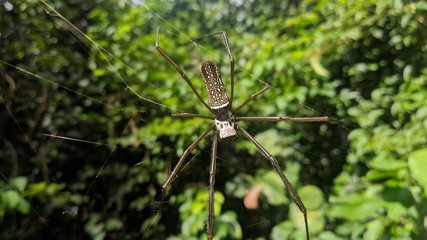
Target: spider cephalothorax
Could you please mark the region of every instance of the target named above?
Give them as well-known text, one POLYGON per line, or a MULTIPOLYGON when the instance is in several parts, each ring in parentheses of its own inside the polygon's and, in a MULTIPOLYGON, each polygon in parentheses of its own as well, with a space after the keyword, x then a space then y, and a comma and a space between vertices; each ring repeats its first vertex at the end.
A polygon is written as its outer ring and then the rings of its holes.
POLYGON ((174 117, 201 118, 215 120, 184 152, 163 186, 163 191, 167 190, 179 172, 184 161, 203 139, 205 139, 211 131, 216 130, 212 141, 211 163, 209 173, 209 201, 208 206, 207 235, 208 239, 213 239, 214 233, 214 189, 216 169, 217 146, 219 141, 227 140, 230 141, 237 139, 237 130, 254 145, 266 159, 270 162, 304 216, 306 238, 309 239, 309 234, 307 216, 307 211, 299 196, 287 178, 276 159, 249 133, 244 129, 237 126, 236 122, 241 121, 272 121, 276 122, 280 121, 295 122, 328 122, 332 119, 327 116, 321 117, 301 117, 299 118, 282 116, 262 117, 235 117, 236 112, 242 109, 242 107, 256 98, 268 89, 268 85, 256 93, 252 95, 244 102, 237 107, 232 109, 233 96, 234 92, 234 58, 230 48, 227 36, 224 31, 212 33, 198 38, 214 35, 221 35, 224 41, 225 46, 230 59, 230 74, 231 94, 230 98, 228 97, 217 66, 213 63, 209 61, 203 62, 201 69, 204 82, 208 97, 208 104, 200 95, 190 80, 182 70, 166 53, 159 45, 158 41, 159 33, 159 28, 156 38, 156 48, 161 55, 170 63, 174 66, 177 71, 190 87, 199 100, 214 116, 209 116, 190 113, 180 113, 171 115, 174 117))
POLYGON ((228 112, 229 114, 227 118, 223 120, 219 120, 218 116, 214 119, 215 125, 216 130, 219 136, 219 140, 222 141, 222 140, 233 141, 237 138, 235 119, 231 112, 229 110, 228 112))

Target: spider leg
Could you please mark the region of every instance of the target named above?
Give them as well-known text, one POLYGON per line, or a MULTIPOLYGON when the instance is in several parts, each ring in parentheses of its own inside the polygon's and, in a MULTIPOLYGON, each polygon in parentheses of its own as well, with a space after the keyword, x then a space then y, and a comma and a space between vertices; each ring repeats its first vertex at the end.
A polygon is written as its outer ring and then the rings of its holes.
POLYGON ((176 165, 173 170, 170 174, 167 180, 163 186, 162 188, 162 192, 165 193, 175 178, 179 171, 184 161, 191 152, 191 151, 195 149, 200 142, 201 141, 213 130, 214 126, 213 123, 209 128, 198 137, 190 146, 186 149, 176 165))
POLYGON ((214 188, 215 180, 216 168, 217 146, 218 145, 217 134, 215 133, 213 140, 211 156, 211 162, 209 174, 209 196, 208 217, 208 223, 207 230, 208 238, 209 240, 213 239, 214 223, 214 188))
POLYGON ((248 103, 255 99, 260 95, 269 89, 269 85, 265 85, 262 89, 254 94, 253 94, 244 102, 236 108, 233 112, 234 113, 238 112, 240 109, 248 103))
POLYGON ((212 111, 209 106, 203 99, 194 86, 190 80, 180 67, 175 63, 159 45, 159 36, 160 28, 157 28, 156 41, 156 49, 168 62, 174 66, 174 67, 178 72, 184 80, 185 80, 192 90, 196 95, 200 102, 208 109, 212 112, 212 111))
POLYGON ((238 130, 251 142, 255 145, 264 157, 270 161, 276 171, 279 175, 287 189, 289 193, 303 214, 304 217, 305 227, 306 236, 307 240, 309 240, 309 233, 307 215, 307 210, 304 205, 296 191, 283 172, 279 165, 277 160, 257 141, 256 142, 255 138, 242 128, 238 127, 238 130))
POLYGON ((212 116, 201 115, 197 114, 187 113, 175 113, 171 115, 174 118, 201 118, 214 120, 214 117, 212 116))
POLYGON ((231 89, 229 103, 230 101, 230 106, 231 108, 234 94, 234 70, 235 62, 233 54, 230 47, 227 35, 225 31, 218 31, 220 32, 216 32, 200 36, 192 39, 194 41, 198 39, 214 35, 221 35, 222 39, 223 37, 225 47, 227 52, 229 56, 230 62, 230 81, 231 89))
POLYGON ((268 121, 277 122, 281 121, 292 122, 329 122, 333 119, 327 116, 317 117, 289 117, 285 116, 279 117, 280 116, 264 117, 258 117, 254 116, 256 117, 236 117, 236 121, 268 121))

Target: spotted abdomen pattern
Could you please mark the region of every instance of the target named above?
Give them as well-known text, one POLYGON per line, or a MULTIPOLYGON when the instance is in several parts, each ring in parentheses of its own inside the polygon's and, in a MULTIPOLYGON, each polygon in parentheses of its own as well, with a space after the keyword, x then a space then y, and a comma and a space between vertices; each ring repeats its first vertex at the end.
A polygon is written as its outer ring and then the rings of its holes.
POLYGON ((205 86, 207 91, 208 97, 208 101, 211 109, 216 110, 229 106, 229 100, 223 83, 221 79, 220 73, 218 68, 213 62, 207 61, 202 64, 201 70, 205 86))

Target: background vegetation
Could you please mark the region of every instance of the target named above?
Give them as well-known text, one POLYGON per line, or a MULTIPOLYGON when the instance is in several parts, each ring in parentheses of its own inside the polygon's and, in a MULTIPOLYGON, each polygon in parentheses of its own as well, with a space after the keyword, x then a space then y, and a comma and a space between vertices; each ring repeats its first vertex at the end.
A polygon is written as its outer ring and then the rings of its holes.
MULTIPOLYGON (((202 142, 192 155, 168 194, 161 195, 161 186, 184 150, 210 123, 205 120, 171 119, 170 114, 176 112, 208 113, 176 72, 155 50, 155 29, 161 27, 160 43, 176 62, 181 65, 205 98, 199 71, 200 63, 207 58, 220 65, 225 83, 229 86, 229 60, 220 38, 205 38, 193 44, 189 38, 220 30, 226 30, 236 59, 236 82, 235 103, 239 103, 268 83, 272 88, 244 110, 248 116, 332 116, 335 122, 326 124, 264 123, 242 124, 278 159, 308 208, 310 232, 313 239, 426 239, 427 182, 427 4, 423 1, 386 0, 320 1, 142 1, 66 1, 1 1, 0 56, 1 89, 0 122, 0 239, 206 239, 207 192, 210 138, 202 142), (78 142, 49 135, 85 140, 78 142)), ((215 234, 218 239, 304 239, 302 216, 268 162, 245 139, 241 138, 232 144, 220 144, 216 188, 216 211, 215 234), (252 210, 245 207, 244 202, 254 205, 252 210)))

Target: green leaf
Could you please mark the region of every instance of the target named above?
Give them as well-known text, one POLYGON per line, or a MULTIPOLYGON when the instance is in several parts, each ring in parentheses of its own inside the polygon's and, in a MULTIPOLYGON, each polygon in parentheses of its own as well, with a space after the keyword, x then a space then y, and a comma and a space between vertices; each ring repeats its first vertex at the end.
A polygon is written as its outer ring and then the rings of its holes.
POLYGON ((320 233, 318 238, 320 239, 318 240, 341 240, 343 239, 339 237, 332 232, 328 231, 323 231, 325 232, 320 233))
POLYGON ((21 198, 18 192, 17 192, 13 190, 8 190, 2 194, 2 198, 6 207, 10 209, 15 209, 19 202, 21 198))
POLYGON ((390 202, 398 203, 403 205, 408 208, 414 204, 415 200, 412 194, 412 193, 408 187, 396 187, 392 186, 392 187, 387 186, 391 184, 387 184, 385 188, 380 192, 381 196, 385 201, 390 202))
POLYGON ((231 211, 228 211, 218 216, 215 221, 215 228, 216 232, 215 236, 220 239, 225 239, 229 236, 233 239, 241 239, 242 237, 242 231, 241 227, 238 222, 236 213, 231 211))
POLYGON ((31 205, 30 204, 26 199, 22 198, 21 199, 18 204, 16 208, 17 210, 18 211, 23 214, 27 214, 29 213, 31 209, 31 205))
POLYGON ((364 235, 364 239, 369 240, 373 240, 380 239, 384 232, 385 224, 383 220, 381 219, 377 219, 372 221, 367 224, 367 230, 364 235))
POLYGON ((309 210, 319 209, 324 202, 324 196, 322 191, 317 187, 313 185, 307 185, 298 189, 298 193, 301 199, 304 203, 305 207, 309 210))
POLYGON ((272 239, 289 239, 292 231, 293 230, 293 226, 290 221, 285 221, 278 224, 273 227, 270 237, 272 239))
POLYGON ((371 182, 379 181, 392 178, 396 178, 397 176, 398 171, 388 171, 378 170, 372 169, 374 170, 370 170, 366 175, 366 180, 370 181, 371 182))
POLYGON ((28 178, 27 177, 19 176, 21 177, 16 177, 14 178, 10 181, 12 186, 14 186, 17 190, 22 192, 23 191, 24 191, 26 187, 28 182, 28 178))
POLYGON ((36 183, 29 185, 28 191, 26 193, 27 196, 31 196, 36 195, 45 190, 46 188, 46 183, 44 182, 38 182, 40 183, 36 183))
POLYGON ((273 171, 269 171, 264 174, 263 174, 258 178, 259 182, 259 185, 263 186, 262 187, 262 192, 266 197, 268 203, 274 206, 276 206, 287 203, 288 201, 284 188, 283 182, 277 173, 273 171))
POLYGON ((98 76, 103 76, 107 73, 106 72, 104 69, 98 69, 100 68, 96 69, 93 71, 94 76, 100 77, 98 76))
POLYGON ((255 138, 274 156, 277 156, 283 153, 283 147, 281 146, 282 138, 278 133, 279 132, 275 129, 271 129, 264 131, 257 134, 255 138))
POLYGON ((416 6, 417 10, 422 11, 427 11, 427 3, 423 1, 418 1, 416 4, 416 6))
POLYGON ((52 183, 48 185, 47 184, 46 190, 46 194, 50 195, 54 195, 54 194, 59 192, 60 191, 65 188, 65 184, 60 184, 52 183))
POLYGON ((369 162, 369 166, 375 169, 387 171, 401 169, 401 168, 405 168, 407 166, 406 162, 395 159, 391 154, 387 153, 385 154, 381 154, 377 156, 371 161, 369 162))
MULTIPOLYGON (((314 185, 308 185, 298 189, 298 193, 305 206, 307 210, 307 215, 308 221, 310 225, 310 232, 317 233, 321 231, 324 227, 326 223, 323 209, 321 208, 324 203, 324 197, 322 191, 314 185)), ((298 207, 293 200, 290 209, 290 217, 294 223, 301 231, 305 229, 303 215, 298 207)))
POLYGON ((381 208, 381 201, 373 197, 354 194, 352 195, 349 195, 338 198, 336 202, 334 202, 328 212, 328 215, 334 218, 337 218, 360 221, 373 217, 377 215, 377 211, 381 208))
POLYGON ((314 71, 320 76, 325 77, 329 77, 329 71, 321 64, 320 59, 318 56, 314 56, 310 58, 310 64, 314 71))
POLYGON ((384 110, 382 109, 372 109, 365 115, 359 115, 359 122, 362 127, 367 127, 372 126, 378 123, 378 118, 382 116, 384 114, 384 110))
POLYGON ((408 158, 408 166, 412 177, 423 187, 425 195, 427 196, 427 163, 426 165, 427 157, 427 148, 424 148, 411 153, 408 158))
POLYGON ((105 226, 106 230, 110 231, 119 230, 123 228, 123 223, 120 219, 116 218, 109 218, 106 222, 105 226))

